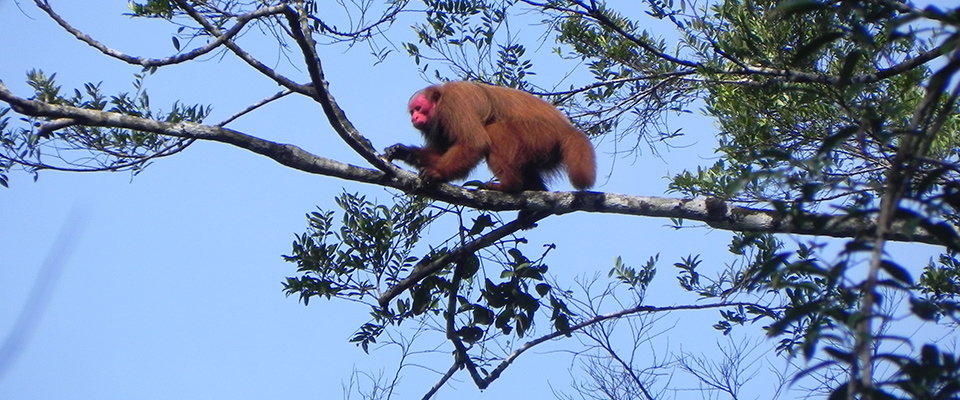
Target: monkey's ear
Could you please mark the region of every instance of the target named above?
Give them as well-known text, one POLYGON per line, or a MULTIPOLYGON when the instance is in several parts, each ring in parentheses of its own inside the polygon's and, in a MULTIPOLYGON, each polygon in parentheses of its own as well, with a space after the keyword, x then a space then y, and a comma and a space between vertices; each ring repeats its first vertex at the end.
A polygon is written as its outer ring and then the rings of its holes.
POLYGON ((436 103, 441 97, 441 92, 438 90, 433 90, 430 95, 430 99, 432 103, 436 103))

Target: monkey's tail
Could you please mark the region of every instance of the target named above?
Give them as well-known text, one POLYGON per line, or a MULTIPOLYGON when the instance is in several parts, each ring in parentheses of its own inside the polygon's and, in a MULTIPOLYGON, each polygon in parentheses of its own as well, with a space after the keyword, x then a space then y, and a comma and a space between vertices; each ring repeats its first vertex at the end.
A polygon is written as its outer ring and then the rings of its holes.
POLYGON ((595 152, 591 142, 582 132, 576 131, 571 135, 567 135, 561 146, 562 158, 572 185, 579 190, 584 190, 590 188, 595 184, 596 176, 596 169, 595 152))

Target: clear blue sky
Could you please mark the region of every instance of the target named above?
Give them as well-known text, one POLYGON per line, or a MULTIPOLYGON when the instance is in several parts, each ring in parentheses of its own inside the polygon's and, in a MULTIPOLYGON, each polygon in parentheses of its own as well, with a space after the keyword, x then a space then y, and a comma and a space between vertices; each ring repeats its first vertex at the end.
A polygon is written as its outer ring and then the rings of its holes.
MULTIPOLYGON (((11 174, 12 188, 0 191, 0 337, 6 337, 22 309, 47 257, 60 256, 60 273, 42 278, 45 303, 6 375, 0 378, 0 399, 226 398, 255 399, 287 397, 339 398, 352 369, 392 375, 398 360, 393 349, 365 354, 347 340, 368 315, 365 307, 341 301, 315 301, 308 307, 282 295, 280 281, 295 274, 294 265, 282 262, 295 235, 305 228, 304 214, 318 207, 335 209, 332 199, 345 189, 388 202, 393 193, 379 188, 291 170, 261 156, 218 143, 198 143, 182 154, 158 161, 134 178, 128 173, 79 174, 44 172, 35 184, 26 174, 11 174), (54 246, 58 234, 68 232, 66 246, 54 246)), ((578 214, 553 218, 527 234, 531 255, 545 242, 560 246, 548 262, 556 274, 605 275, 618 255, 636 267, 658 251, 662 260, 652 304, 669 305, 694 301, 677 290, 671 263, 686 255, 699 253, 712 262, 723 263, 729 233, 698 229, 677 232, 663 227, 670 221, 620 216, 578 214)), ((140 68, 109 59, 68 35, 29 2, 22 2, 23 13, 14 2, 0 0, 0 79, 18 95, 30 96, 23 77, 31 67, 54 73, 66 90, 102 80, 104 92, 133 91, 130 81, 140 68)), ((403 109, 410 94, 427 84, 408 57, 397 52, 377 67, 362 46, 346 53, 343 47, 320 48, 332 92, 353 122, 379 148, 398 142, 420 142, 403 109)), ((166 109, 175 100, 213 104, 215 122, 280 89, 228 55, 164 69, 146 79, 153 104, 166 109)), ((663 196, 666 174, 710 162, 715 127, 700 119, 684 123, 689 147, 665 152, 663 161, 650 156, 614 161, 610 141, 600 144, 600 191, 663 196)), ((139 56, 160 57, 169 54, 171 27, 160 21, 132 21, 122 16, 127 2, 51 1, 67 21, 113 48, 139 56)), ((326 125, 318 106, 302 99, 287 99, 237 123, 233 128, 267 139, 296 144, 316 154, 363 165, 326 125)), ((520 394, 546 399, 550 388, 567 389, 569 356, 550 352, 563 347, 551 344, 523 356, 481 397, 510 398, 520 394)), ((716 347, 684 332, 714 333, 708 326, 715 313, 672 317, 680 327, 669 342, 716 347)), ((422 368, 406 368, 399 398, 419 398, 439 376, 422 368)), ((256 43, 258 57, 303 82, 303 78, 269 43, 256 43)), ((478 399, 482 396, 464 373, 437 398, 478 399)), ((408 360, 443 372, 450 364, 446 343, 438 355, 408 360)), ((922 260, 934 253, 932 247, 912 247, 922 260)), ((478 168, 475 179, 489 178, 487 170, 478 168)), ((402 23, 393 32, 410 32, 402 23)), ((442 343, 436 334, 425 343, 442 343)))

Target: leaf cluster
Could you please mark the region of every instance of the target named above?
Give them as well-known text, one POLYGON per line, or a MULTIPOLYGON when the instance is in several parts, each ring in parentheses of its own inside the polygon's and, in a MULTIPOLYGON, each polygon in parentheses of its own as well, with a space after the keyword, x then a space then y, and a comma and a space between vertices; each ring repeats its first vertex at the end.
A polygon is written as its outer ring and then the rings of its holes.
MULTIPOLYGON (((187 147, 193 140, 162 135, 153 132, 105 126, 88 125, 79 120, 55 120, 48 118, 30 118, 30 128, 8 129, 3 125, 1 141, 0 158, 10 165, 18 165, 32 172, 41 169, 55 169, 89 171, 109 171, 132 170, 136 173, 145 167, 154 159, 178 153, 187 147), (56 152, 62 164, 52 163, 44 156, 50 152, 56 152)), ((84 110, 114 113, 170 123, 189 122, 201 123, 212 110, 211 106, 185 105, 176 100, 167 111, 153 109, 145 83, 146 74, 136 74, 133 83, 135 92, 121 92, 115 95, 104 95, 100 83, 85 83, 82 91, 75 88, 71 94, 62 93, 62 88, 56 81, 56 74, 47 75, 40 70, 30 70, 27 75, 27 83, 34 91, 33 99, 54 105, 75 107, 84 110)))

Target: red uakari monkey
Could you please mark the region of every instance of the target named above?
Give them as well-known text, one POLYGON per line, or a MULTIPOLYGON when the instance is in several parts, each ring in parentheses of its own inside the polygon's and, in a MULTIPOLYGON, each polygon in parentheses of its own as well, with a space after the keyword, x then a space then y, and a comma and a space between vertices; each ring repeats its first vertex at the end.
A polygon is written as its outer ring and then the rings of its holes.
POLYGON ((485 183, 484 188, 512 192, 527 190, 546 190, 545 180, 555 175, 564 167, 573 186, 581 191, 595 184, 596 169, 594 149, 586 135, 573 126, 563 113, 547 102, 521 90, 470 82, 450 82, 428 87, 415 94, 408 103, 412 123, 424 136, 426 144, 423 148, 397 144, 385 149, 385 157, 389 160, 399 159, 418 168, 423 179, 428 182, 444 182, 464 178, 484 159, 500 183, 485 183))

